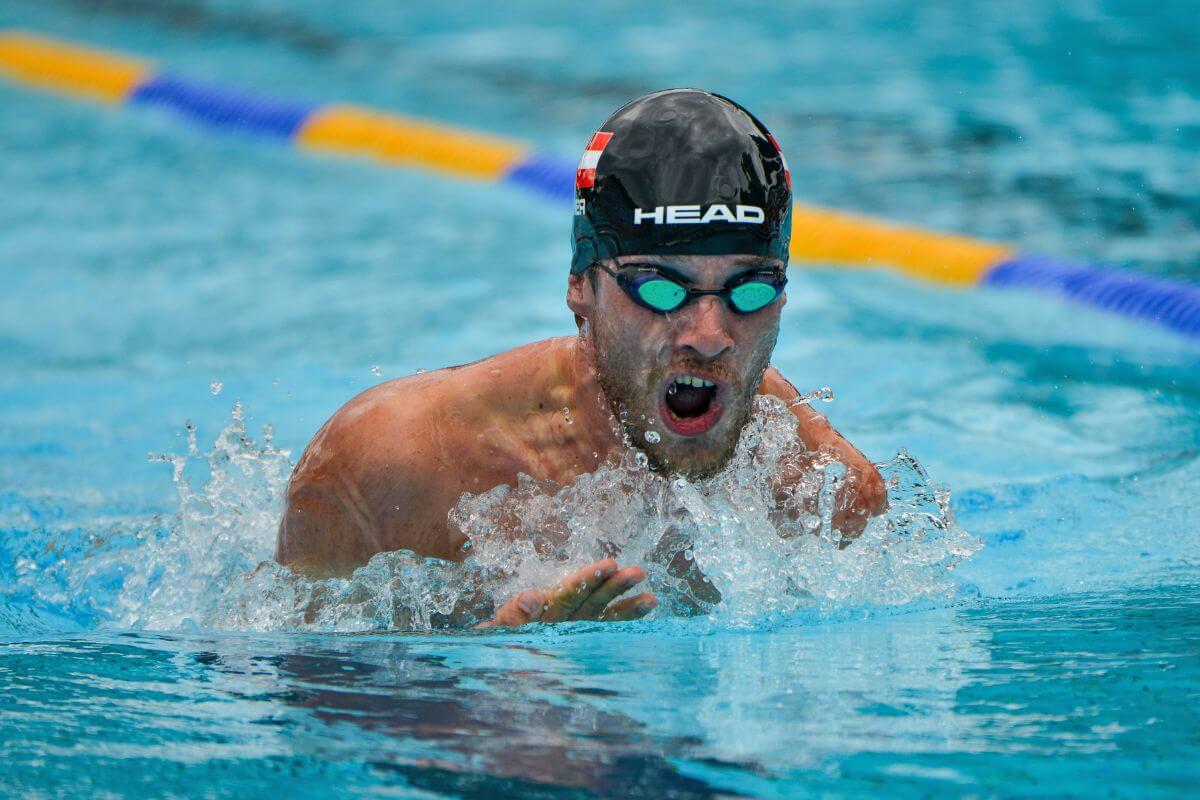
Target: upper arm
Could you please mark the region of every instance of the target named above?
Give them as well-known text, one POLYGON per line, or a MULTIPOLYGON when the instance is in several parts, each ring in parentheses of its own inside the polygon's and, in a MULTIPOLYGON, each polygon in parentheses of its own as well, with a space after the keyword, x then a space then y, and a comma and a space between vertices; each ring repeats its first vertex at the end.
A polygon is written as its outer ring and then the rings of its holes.
POLYGON ((346 575, 378 553, 405 548, 424 556, 447 557, 452 555, 443 508, 440 514, 423 477, 430 472, 422 462, 422 449, 405 439, 402 432, 412 426, 398 425, 389 409, 359 398, 339 410, 311 441, 290 479, 277 540, 276 560, 313 576, 346 575))
POLYGON ((369 507, 358 488, 356 468, 335 416, 315 436, 297 465, 289 482, 277 539, 276 560, 313 576, 345 574, 370 558, 368 544, 374 537, 374 523, 369 507))
POLYGON ((814 409, 807 403, 795 403, 802 395, 775 367, 768 367, 764 374, 759 390, 759 394, 774 396, 784 401, 798 421, 798 432, 806 447, 811 450, 817 450, 821 444, 829 443, 830 436, 837 436, 825 417, 814 409))

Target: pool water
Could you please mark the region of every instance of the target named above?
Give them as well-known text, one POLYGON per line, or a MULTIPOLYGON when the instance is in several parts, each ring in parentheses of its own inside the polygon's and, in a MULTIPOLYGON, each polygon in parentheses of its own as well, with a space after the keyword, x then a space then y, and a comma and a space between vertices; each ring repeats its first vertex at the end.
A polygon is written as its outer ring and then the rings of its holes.
MULTIPOLYGON (((862 450, 881 463, 905 448, 950 495, 955 519, 980 544, 959 554, 937 590, 901 603, 863 600, 781 615, 668 617, 615 627, 569 626, 510 634, 330 632, 213 620, 203 596, 172 617, 184 585, 163 581, 161 547, 216 543, 188 557, 187 587, 218 586, 218 551, 265 559, 286 465, 337 406, 370 384, 573 330, 564 302, 570 210, 520 190, 295 153, 266 142, 217 136, 155 111, 104 109, 0 83, 0 271, 0 791, 15 795, 315 795, 650 797, 888 795, 1182 796, 1200 788, 1200 414, 1200 347, 1164 331, 1023 292, 944 289, 879 271, 794 268, 775 364, 801 388, 833 387, 837 399, 819 408, 862 450), (200 450, 182 461, 188 492, 153 454, 186 454, 189 423, 200 450), (248 465, 239 485, 211 484, 225 464, 248 465), (252 445, 228 438, 236 401, 252 445)), ((447 11, 383 3, 13 0, 0 7, 0 23, 155 58, 183 73, 306 100, 361 102, 512 137, 573 158, 597 123, 627 98, 664 85, 699 85, 739 99, 781 140, 802 199, 1019 244, 1023 248, 1200 281, 1200 81, 1198 15, 1189 3, 868 3, 781 11, 701 3, 547 9, 533 3, 447 11)))

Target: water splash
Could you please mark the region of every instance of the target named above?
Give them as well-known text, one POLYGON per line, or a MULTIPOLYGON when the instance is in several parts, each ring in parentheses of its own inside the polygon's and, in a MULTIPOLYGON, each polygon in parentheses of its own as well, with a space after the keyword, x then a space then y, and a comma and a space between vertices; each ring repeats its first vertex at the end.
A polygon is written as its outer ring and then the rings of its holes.
POLYGON ((827 403, 832 402, 835 398, 833 390, 829 387, 823 387, 800 395, 786 404, 791 407, 803 404, 810 404, 815 400, 827 403))
POLYGON ((115 559, 136 564, 120 588, 113 611, 113 623, 121 627, 164 629, 214 626, 215 599, 272 554, 285 486, 291 471, 290 451, 274 447, 272 426, 263 425, 261 445, 247 433, 241 403, 234 404, 231 423, 219 434, 210 452, 199 451, 194 426, 187 425, 187 452, 179 455, 152 455, 149 459, 171 464, 179 501, 179 515, 165 531, 145 538, 135 554, 112 549, 88 561, 115 559))
POLYGON ((761 397, 728 468, 710 480, 694 481, 655 473, 640 450, 628 450, 566 488, 522 476, 515 487, 501 486, 477 495, 464 495, 449 517, 469 538, 462 564, 423 558, 406 551, 379 554, 349 577, 314 581, 272 561, 276 530, 290 468, 289 452, 275 447, 268 427, 260 444, 247 435, 240 403, 210 451, 200 451, 191 425, 185 454, 154 457, 172 466, 180 513, 171 521, 95 549, 68 566, 68 590, 106 575, 111 603, 99 624, 123 628, 365 631, 381 629, 425 630, 465 626, 489 616, 496 606, 524 588, 554 585, 566 572, 606 556, 646 568, 648 588, 661 598, 656 616, 704 616, 721 627, 772 627, 805 612, 821 615, 955 596, 960 590, 949 573, 981 545, 953 522, 947 489, 933 485, 915 460, 903 453, 882 465, 892 507, 847 548, 830 522, 845 470, 837 461, 804 450, 796 435, 794 418, 779 399, 761 397))
POLYGON ((917 461, 903 453, 882 466, 893 504, 886 515, 872 520, 861 537, 848 548, 830 523, 845 471, 841 463, 805 451, 795 433, 794 416, 775 398, 760 397, 730 466, 716 477, 698 483, 649 471, 640 452, 634 451, 561 490, 524 477, 515 488, 499 487, 480 495, 466 496, 451 513, 452 520, 471 538, 474 567, 486 576, 485 589, 496 603, 529 586, 549 586, 569 568, 610 556, 647 569, 649 589, 662 599, 658 614, 702 614, 731 626, 767 626, 803 609, 837 613, 848 608, 900 604, 923 598, 953 596, 958 590, 948 572, 978 549, 980 543, 956 525, 949 507, 949 490, 932 485, 917 461), (781 475, 802 473, 803 478, 784 489, 779 488, 781 475))

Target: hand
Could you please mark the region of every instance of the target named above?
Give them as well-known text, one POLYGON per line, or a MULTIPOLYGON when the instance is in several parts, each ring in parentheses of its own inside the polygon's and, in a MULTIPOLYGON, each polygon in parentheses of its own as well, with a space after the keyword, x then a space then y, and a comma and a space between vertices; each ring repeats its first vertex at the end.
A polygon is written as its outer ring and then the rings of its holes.
POLYGON ((588 620, 621 621, 641 618, 658 605, 657 597, 650 593, 643 593, 618 601, 614 600, 645 579, 645 570, 636 566, 621 568, 610 558, 587 566, 568 575, 554 587, 546 590, 530 589, 523 591, 508 601, 496 611, 493 618, 476 626, 482 628, 499 626, 516 627, 533 622, 558 622, 570 620, 588 620))
POLYGON ((832 526, 843 535, 843 546, 851 539, 858 537, 863 532, 870 517, 881 514, 888 508, 888 501, 885 481, 873 463, 860 453, 855 451, 839 455, 846 467, 845 482, 838 493, 832 518, 832 526))

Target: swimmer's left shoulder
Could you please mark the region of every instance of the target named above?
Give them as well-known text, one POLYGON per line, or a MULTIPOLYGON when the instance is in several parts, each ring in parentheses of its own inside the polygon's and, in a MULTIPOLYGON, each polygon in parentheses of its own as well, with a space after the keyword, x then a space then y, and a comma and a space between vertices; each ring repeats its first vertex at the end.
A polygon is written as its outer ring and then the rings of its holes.
POLYGON ((769 395, 790 401, 800 396, 799 392, 791 382, 783 376, 777 368, 769 366, 766 370, 759 388, 758 393, 764 395, 769 395))

